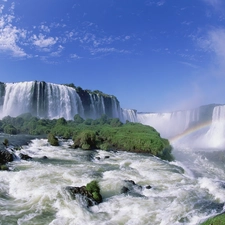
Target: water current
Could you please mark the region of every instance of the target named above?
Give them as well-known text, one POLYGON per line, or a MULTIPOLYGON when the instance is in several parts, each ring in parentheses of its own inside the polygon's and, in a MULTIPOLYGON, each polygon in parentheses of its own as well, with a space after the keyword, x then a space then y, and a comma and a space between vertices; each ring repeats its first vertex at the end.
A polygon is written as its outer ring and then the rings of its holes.
MULTIPOLYGON (((33 160, 27 161, 18 159, 9 164, 11 171, 0 171, 0 225, 7 225, 103 225, 197 225, 209 217, 223 211, 225 199, 225 151, 212 149, 183 149, 176 147, 173 151, 176 160, 172 163, 144 154, 98 150, 88 151, 68 148, 72 141, 61 141, 59 147, 50 146, 45 138, 34 139, 27 145, 23 145, 22 152, 31 156, 33 160), (80 187, 93 180, 98 180, 104 202, 88 208, 80 198, 72 199, 65 189, 68 186, 80 187), (132 180, 143 188, 133 188, 128 194, 120 193, 125 180, 132 180), (148 189, 149 184, 152 188, 148 189)), ((5 135, 0 135, 2 139, 5 135)))

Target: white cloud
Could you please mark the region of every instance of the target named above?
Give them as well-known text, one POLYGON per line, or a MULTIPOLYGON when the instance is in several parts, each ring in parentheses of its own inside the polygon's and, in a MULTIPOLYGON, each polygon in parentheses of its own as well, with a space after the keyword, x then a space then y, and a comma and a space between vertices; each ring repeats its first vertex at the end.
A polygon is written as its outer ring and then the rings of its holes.
MULTIPOLYGON (((22 47, 19 46, 20 42, 20 40, 25 38, 26 36, 26 32, 24 29, 20 29, 15 26, 12 25, 12 22, 14 18, 12 11, 11 14, 2 14, 0 17, 0 51, 5 52, 10 52, 11 55, 15 57, 22 57, 27 56, 27 55, 22 47)), ((10 10, 11 12, 14 8, 14 4, 12 4, 10 8, 10 10)), ((5 6, 1 6, 1 11, 3 11, 4 7, 5 6)))
POLYGON ((41 48, 45 48, 50 47, 55 44, 57 43, 58 38, 56 37, 57 38, 49 37, 44 36, 46 35, 41 34, 37 35, 39 36, 33 35, 32 40, 33 38, 33 45, 34 45, 41 48))
POLYGON ((41 30, 47 33, 51 32, 50 31, 50 28, 49 27, 45 25, 41 25, 40 28, 41 30))
POLYGON ((113 47, 108 48, 106 47, 104 48, 95 48, 90 50, 91 54, 94 55, 98 53, 107 53, 105 54, 112 53, 121 53, 126 54, 130 52, 122 49, 122 50, 117 49, 113 47))
POLYGON ((206 51, 213 53, 218 58, 216 59, 220 61, 219 62, 224 64, 225 62, 225 41, 224 43, 225 37, 225 29, 223 28, 213 28, 215 29, 211 29, 204 38, 199 39, 198 42, 201 48, 206 51))
POLYGON ((146 5, 149 6, 155 5, 158 6, 163 6, 165 4, 165 0, 159 0, 161 1, 157 0, 148 0, 147 2, 146 0, 146 5))
POLYGON ((62 54, 61 53, 64 49, 65 48, 61 45, 59 45, 57 51, 51 53, 50 56, 54 57, 58 57, 62 54))
POLYGON ((72 54, 69 56, 73 59, 80 59, 81 57, 76 54, 72 54))
POLYGON ((23 57, 27 55, 21 47, 19 47, 17 43, 21 32, 22 31, 16 28, 17 27, 13 27, 9 25, 0 30, 0 50, 3 51, 9 51, 11 52, 13 56, 18 57, 23 57))
POLYGON ((211 5, 216 8, 220 7, 223 3, 223 0, 202 0, 205 2, 210 5, 211 5))
POLYGON ((1 14, 4 8, 4 5, 0 5, 0 12, 1 14))

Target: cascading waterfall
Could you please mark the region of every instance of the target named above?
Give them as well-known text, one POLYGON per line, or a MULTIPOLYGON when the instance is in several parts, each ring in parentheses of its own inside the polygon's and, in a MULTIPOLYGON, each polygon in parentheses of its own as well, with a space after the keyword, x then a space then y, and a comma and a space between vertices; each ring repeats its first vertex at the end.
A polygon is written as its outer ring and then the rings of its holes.
POLYGON ((1 117, 7 116, 9 115, 14 117, 27 112, 31 111, 32 95, 32 91, 33 83, 29 82, 22 82, 20 83, 15 83, 17 84, 11 83, 7 83, 5 89, 5 93, 4 100, 2 108, 1 117))
POLYGON ((91 118, 96 119, 100 117, 101 115, 105 114, 105 108, 104 101, 103 97, 98 94, 90 94, 91 104, 91 110, 94 110, 91 113, 91 118))
POLYGON ((212 123, 210 127, 210 128, 206 134, 204 139, 207 143, 209 147, 224 148, 225 148, 225 105, 221 106, 218 106, 214 108, 212 119, 212 123))
POLYGON ((92 94, 89 93, 90 98, 91 102, 90 108, 92 112, 93 118, 97 118, 96 108, 95 105, 92 94))
POLYGON ((131 122, 139 122, 143 124, 152 126, 160 133, 162 137, 171 138, 184 135, 186 139, 182 139, 182 144, 186 144, 199 147, 203 146, 218 147, 225 147, 225 106, 213 104, 199 107, 191 110, 177 111, 169 113, 139 113, 135 110, 127 109, 122 109, 119 102, 116 97, 97 91, 93 92, 72 86, 60 85, 51 83, 32 81, 34 82, 6 83, 0 83, 0 119, 8 115, 14 117, 24 113, 30 113, 34 116, 51 119, 63 117, 68 120, 73 119, 74 115, 78 114, 85 119, 89 118, 96 119, 105 114, 110 118, 119 118, 124 124, 127 120, 131 122), (197 131, 193 134, 192 130, 197 131), (189 136, 185 136, 188 132, 189 136), (201 127, 205 128, 200 130, 201 127))
POLYGON ((121 109, 119 104, 116 100, 115 98, 111 98, 112 106, 112 117, 115 118, 121 118, 121 109))
POLYGON ((125 123, 127 120, 131 122, 140 122, 142 121, 138 121, 137 115, 137 111, 136 110, 128 109, 122 109, 122 112, 121 121, 125 123))
POLYGON ((183 132, 185 130, 192 124, 199 121, 199 112, 198 108, 193 110, 182 111, 178 111, 170 113, 138 113, 137 116, 137 121, 141 122, 143 124, 151 126, 158 130, 163 137, 171 137, 183 132))
POLYGON ((100 92, 99 93, 81 90, 81 88, 76 89, 75 87, 50 83, 33 81, 35 82, 5 83, 0 83, 0 119, 8 115, 14 117, 24 113, 30 113, 34 116, 37 116, 41 118, 46 118, 50 119, 63 117, 68 120, 73 119, 74 115, 78 114, 85 119, 90 118, 95 119, 99 118, 104 114, 111 118, 117 118, 121 119, 122 113, 119 102, 114 96, 106 95, 100 92))
POLYGON ((40 82, 23 82, 19 83, 6 83, 4 100, 2 105, 2 109, 0 113, 0 117, 2 118, 9 115, 14 117, 24 113, 31 113, 35 116, 46 118, 58 118, 63 117, 66 119, 72 119, 75 114, 80 114, 81 116, 84 114, 82 104, 79 96, 76 91, 72 88, 61 85, 54 84, 50 83, 40 82))

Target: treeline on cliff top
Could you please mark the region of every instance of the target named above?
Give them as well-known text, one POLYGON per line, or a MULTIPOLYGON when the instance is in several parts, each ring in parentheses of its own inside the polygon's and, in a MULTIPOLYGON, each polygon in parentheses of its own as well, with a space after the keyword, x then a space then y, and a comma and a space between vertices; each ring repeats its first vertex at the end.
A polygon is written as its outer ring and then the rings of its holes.
POLYGON ((74 120, 67 121, 63 118, 55 119, 51 120, 34 117, 29 113, 23 114, 17 117, 12 117, 8 116, 0 120, 0 131, 9 134, 20 134, 41 135, 46 134, 50 143, 53 145, 58 145, 58 141, 57 137, 68 139, 72 138, 74 142, 72 148, 81 148, 87 150, 95 149, 110 150, 120 150, 133 152, 148 153, 166 160, 172 160, 173 158, 171 154, 172 149, 168 140, 160 137, 160 134, 152 127, 138 123, 134 123, 127 121, 124 125, 118 118, 109 118, 105 115, 103 115, 98 119, 83 119, 78 114, 74 116, 74 120))

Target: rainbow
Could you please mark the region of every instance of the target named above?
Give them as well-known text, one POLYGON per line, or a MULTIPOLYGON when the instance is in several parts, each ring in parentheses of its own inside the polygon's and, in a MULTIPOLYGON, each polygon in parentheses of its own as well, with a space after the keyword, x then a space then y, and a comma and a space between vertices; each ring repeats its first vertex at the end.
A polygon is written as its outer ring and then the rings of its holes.
POLYGON ((169 138, 169 140, 171 144, 175 144, 177 141, 181 140, 186 137, 192 134, 194 134, 194 133, 203 129, 210 128, 210 126, 212 123, 212 121, 210 120, 208 121, 207 121, 203 123, 197 125, 186 130, 182 133, 171 138, 169 138))

